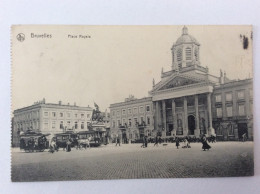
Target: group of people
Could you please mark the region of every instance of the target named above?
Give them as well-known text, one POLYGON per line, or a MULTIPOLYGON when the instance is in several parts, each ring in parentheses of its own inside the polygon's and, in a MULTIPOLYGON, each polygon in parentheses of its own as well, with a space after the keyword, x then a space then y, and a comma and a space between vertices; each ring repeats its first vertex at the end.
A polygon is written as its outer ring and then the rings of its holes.
MULTIPOLYGON (((182 148, 191 148, 190 142, 188 137, 187 137, 183 139, 179 139, 177 136, 175 139, 175 143, 178 150, 179 148, 182 143, 182 148)), ((208 141, 206 135, 203 135, 201 138, 202 147, 203 151, 205 151, 211 149, 211 147, 208 143, 208 141)), ((161 137, 156 136, 155 139, 155 141, 154 146, 158 146, 159 143, 161 143, 161 137)), ((147 141, 147 137, 146 139, 147 141)), ((145 142, 145 140, 143 141, 145 142)), ((146 144, 147 142, 146 140, 146 144)), ((216 142, 215 140, 214 142, 216 142)))
POLYGON ((42 151, 47 148, 47 140, 45 136, 41 136, 39 137, 30 137, 30 138, 26 140, 23 138, 20 139, 20 148, 23 149, 28 150, 30 152, 38 151, 42 151))
MULTIPOLYGON (((209 150, 211 147, 208 143, 208 141, 206 137, 206 135, 203 135, 201 139, 202 147, 203 151, 209 150)), ((184 137, 183 144, 182 148, 191 148, 190 143, 188 138, 186 137, 185 139, 184 137)), ((177 149, 179 149, 180 143, 180 141, 178 137, 176 139, 176 145, 177 149)))
POLYGON ((76 139, 68 138, 66 141, 64 146, 64 143, 57 145, 57 142, 55 138, 52 138, 50 145, 49 150, 51 153, 54 153, 54 151, 58 151, 59 147, 62 147, 64 151, 70 152, 72 147, 76 147, 74 148, 81 150, 84 148, 86 149, 91 147, 90 146, 91 137, 89 137, 85 139, 81 139, 75 138, 76 139))
MULTIPOLYGON (((59 150, 59 148, 56 143, 56 139, 54 138, 52 138, 49 148, 49 152, 51 153, 55 153, 54 152, 59 150)), ((66 142, 66 147, 64 147, 64 151, 66 149, 67 152, 70 152, 71 150, 72 139, 70 137, 66 142)))
MULTIPOLYGON (((188 138, 187 137, 183 140, 182 145, 183 143, 182 148, 191 148, 190 143, 188 138)), ((177 136, 175 140, 177 149, 179 149, 180 144, 180 140, 177 136)))

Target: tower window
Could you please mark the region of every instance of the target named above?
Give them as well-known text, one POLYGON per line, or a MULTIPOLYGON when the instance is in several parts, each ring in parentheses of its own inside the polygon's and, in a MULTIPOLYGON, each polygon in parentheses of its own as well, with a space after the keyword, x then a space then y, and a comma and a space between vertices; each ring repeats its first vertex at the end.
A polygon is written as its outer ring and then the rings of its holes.
POLYGON ((185 49, 186 53, 186 60, 191 60, 191 48, 187 48, 185 49))
POLYGON ((177 53, 177 57, 178 67, 179 69, 182 68, 182 50, 180 49, 178 49, 177 53))
POLYGON ((180 62, 182 61, 182 50, 180 49, 178 49, 177 54, 177 61, 180 62))

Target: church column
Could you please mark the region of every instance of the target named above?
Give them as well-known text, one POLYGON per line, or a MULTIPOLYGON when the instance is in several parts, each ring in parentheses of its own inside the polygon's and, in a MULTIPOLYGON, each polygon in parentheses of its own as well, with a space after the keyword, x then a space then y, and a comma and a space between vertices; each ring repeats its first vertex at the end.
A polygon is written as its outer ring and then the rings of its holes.
POLYGON ((157 133, 159 130, 159 126, 158 128, 159 122, 159 103, 157 100, 155 103, 156 108, 155 106, 155 129, 157 133))
POLYGON ((165 100, 162 100, 162 114, 163 118, 162 116, 163 121, 162 119, 162 125, 163 129, 162 132, 163 134, 161 135, 166 136, 166 104, 165 100))
POLYGON ((177 127, 177 120, 176 109, 175 111, 176 105, 174 99, 172 99, 172 109, 173 123, 173 129, 174 127, 173 131, 173 135, 176 135, 177 127))
POLYGON ((154 128, 153 126, 154 130, 153 128, 154 132, 156 129, 156 123, 157 125, 156 120, 156 102, 153 101, 152 106, 153 119, 152 120, 153 124, 154 128))
POLYGON ((184 97, 184 128, 183 135, 188 135, 188 118, 187 111, 188 113, 187 108, 187 99, 188 98, 184 97))
POLYGON ((195 95, 195 107, 196 121, 196 126, 195 133, 194 133, 196 137, 199 137, 200 132, 199 125, 199 114, 198 99, 198 95, 195 95))
POLYGON ((207 99, 208 113, 208 118, 209 122, 208 120, 209 125, 208 128, 208 135, 212 135, 210 134, 214 133, 212 127, 212 117, 211 102, 211 93, 208 93, 207 95, 207 99))

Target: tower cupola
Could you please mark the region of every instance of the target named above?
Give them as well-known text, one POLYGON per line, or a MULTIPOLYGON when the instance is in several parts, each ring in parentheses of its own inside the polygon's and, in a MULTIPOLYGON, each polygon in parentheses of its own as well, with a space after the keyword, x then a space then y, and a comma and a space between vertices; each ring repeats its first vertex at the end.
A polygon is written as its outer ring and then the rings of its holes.
POLYGON ((188 34, 188 29, 185 25, 182 29, 182 34, 173 45, 171 49, 172 51, 172 69, 177 70, 181 68, 196 65, 200 65, 199 54, 199 49, 200 45, 198 41, 192 36, 188 34))

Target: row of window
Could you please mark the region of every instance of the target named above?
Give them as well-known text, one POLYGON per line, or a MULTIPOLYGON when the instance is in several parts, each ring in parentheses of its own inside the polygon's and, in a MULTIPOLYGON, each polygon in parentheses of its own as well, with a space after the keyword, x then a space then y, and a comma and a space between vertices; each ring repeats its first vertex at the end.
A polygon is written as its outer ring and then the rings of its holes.
MULTIPOLYGON (((87 129, 87 127, 89 124, 89 122, 86 123, 86 124, 83 122, 76 122, 72 123, 71 121, 63 122, 65 121, 60 121, 59 124, 59 129, 63 130, 64 129, 87 129)), ((56 125, 58 122, 54 121, 51 122, 51 127, 52 129, 56 129, 57 128, 56 125)), ((49 129, 49 123, 48 121, 44 121, 44 128, 45 130, 49 129)))
POLYGON ((18 122, 16 126, 17 126, 17 129, 21 131, 31 129, 39 129, 39 121, 33 121, 35 122, 30 121, 32 122, 18 122))
MULTIPOLYGON (((58 115, 61 119, 62 118, 65 116, 63 112, 58 112, 60 113, 55 112, 51 112, 51 116, 54 118, 58 117, 58 115)), ((79 118, 83 119, 85 118, 85 114, 83 113, 77 114, 79 113, 75 113, 74 116, 74 118, 79 118)), ((68 113, 67 111, 66 116, 68 118, 72 117, 72 115, 69 111, 68 113)), ((49 112, 45 111, 44 113, 44 117, 49 117, 49 112)), ((87 114, 87 118, 90 118, 90 114, 87 114)))
MULTIPOLYGON (((138 107, 133 107, 133 109, 132 108, 128 108, 127 110, 126 109, 122 109, 121 112, 122 115, 126 115, 126 113, 129 115, 132 115, 132 110, 133 110, 133 114, 137 114, 138 112, 138 107), (129 112, 125 112, 127 111, 128 111, 129 112)), ((120 110, 114 111, 116 110, 112 111, 112 116, 115 116, 117 113, 117 116, 120 116, 120 110)), ((146 107, 145 111, 148 112, 152 111, 151 110, 151 109, 150 105, 146 105, 145 107, 146 107)), ((139 106, 139 113, 144 113, 144 106, 139 106)))
POLYGON ((26 113, 25 113, 17 115, 16 114, 16 118, 18 118, 20 120, 31 119, 37 117, 35 118, 39 117, 39 111, 34 111, 26 113))
MULTIPOLYGON (((241 91, 237 91, 237 98, 240 100, 245 99, 245 91, 243 90, 239 90, 241 91)), ((225 100, 228 101, 228 102, 233 100, 233 96, 232 92, 229 92, 225 94, 225 100)), ((216 96, 215 94, 215 98, 216 102, 222 102, 222 96, 221 94, 217 94, 216 96)), ((253 92, 251 88, 249 91, 249 95, 251 99, 253 96, 253 92)))
MULTIPOLYGON (((188 48, 185 49, 186 59, 187 60, 191 60, 192 58, 192 49, 188 47, 188 48)), ((181 48, 177 50, 177 61, 180 62, 181 62, 183 58, 182 54, 182 50, 181 48)), ((195 60, 198 61, 198 51, 196 48, 194 51, 195 60)), ((174 58, 174 55, 173 56, 174 58)))
POLYGON ((137 120, 139 119, 135 117, 135 119, 134 117, 132 121, 132 119, 128 119, 128 120, 124 118, 123 118, 121 123, 121 120, 117 120, 117 124, 115 120, 112 121, 112 126, 113 128, 122 126, 126 126, 131 127, 133 125, 139 125, 137 124, 141 125, 143 124, 147 125, 151 125, 151 118, 152 117, 148 116, 147 116, 145 121, 144 118, 145 117, 140 117, 140 120, 137 120))
MULTIPOLYGON (((243 104, 239 104, 238 107, 238 116, 244 116, 246 115, 245 110, 245 105, 243 104)), ((227 106, 226 109, 226 113, 227 117, 233 117, 233 107, 231 106, 227 106)), ((224 117, 223 116, 223 111, 222 107, 218 107, 217 109, 216 107, 217 117, 218 118, 224 117)), ((252 107, 252 104, 251 105, 252 107)))

